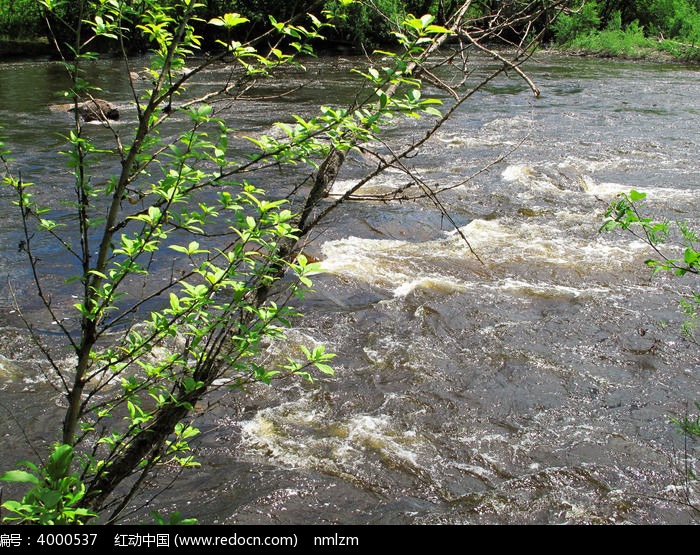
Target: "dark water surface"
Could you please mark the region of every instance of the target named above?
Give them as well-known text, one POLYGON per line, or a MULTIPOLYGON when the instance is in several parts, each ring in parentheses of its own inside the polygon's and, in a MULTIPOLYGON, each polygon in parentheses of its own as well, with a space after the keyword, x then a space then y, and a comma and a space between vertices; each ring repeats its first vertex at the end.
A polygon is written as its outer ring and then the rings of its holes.
MULTIPOLYGON (((656 216, 700 221, 700 71, 680 66, 558 57, 542 54, 529 64, 530 75, 543 92, 536 100, 522 83, 502 77, 481 92, 411 161, 428 184, 455 183, 523 141, 507 159, 445 196, 446 205, 484 264, 478 262, 453 230, 425 203, 397 205, 351 204, 334 215, 309 247, 328 271, 314 281, 316 291, 305 303, 306 318, 289 334, 293 344, 323 342, 336 354, 336 377, 309 384, 290 383, 251 388, 250 395, 225 397, 199 424, 203 434, 197 446, 201 469, 186 472, 174 487, 155 500, 207 523, 692 523, 694 514, 684 506, 684 457, 697 460, 697 444, 686 445, 669 421, 700 397, 698 350, 680 338, 676 290, 693 282, 650 276, 642 262, 652 254, 631 236, 598 234, 606 205, 617 192, 635 189, 649 193, 648 209, 656 216)), ((33 318, 50 332, 52 323, 33 309, 35 295, 19 245, 19 222, 8 191, 0 189, 0 269, 3 274, 0 323, 4 338, 0 346, 2 467, 31 455, 27 442, 53 441, 60 402, 42 376, 41 357, 21 329, 5 275, 33 318)), ((50 110, 63 77, 57 68, 41 61, 0 65, 0 121, 22 176, 55 192, 57 203, 71 185, 55 153, 70 122, 67 116, 50 110)), ((318 81, 286 100, 239 106, 231 117, 246 132, 267 130, 276 117, 351 98, 357 83, 348 77, 349 60, 311 62, 309 69, 318 81)), ((129 127, 130 94, 117 80, 124 72, 117 62, 99 62, 95 74, 126 115, 118 125, 129 127)), ((368 167, 358 156, 350 161, 335 186, 341 191, 368 167)), ((395 144, 410 142, 420 123, 391 132, 395 144)), ((367 186, 379 191, 406 178, 391 172, 367 186)), ((47 242, 39 256, 58 258, 60 252, 47 242)), ((62 279, 72 270, 59 261, 54 272, 62 279)), ((284 177, 270 175, 273 190, 284 177)), ((220 78, 213 70, 202 85, 220 78)))

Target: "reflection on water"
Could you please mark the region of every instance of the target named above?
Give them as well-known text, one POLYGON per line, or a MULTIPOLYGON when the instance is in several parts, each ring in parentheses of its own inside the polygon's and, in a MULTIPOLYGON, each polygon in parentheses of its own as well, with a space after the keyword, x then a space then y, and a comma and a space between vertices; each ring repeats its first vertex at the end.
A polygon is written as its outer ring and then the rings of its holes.
MULTIPOLYGON (((446 194, 445 203, 483 264, 427 204, 349 204, 335 215, 308 249, 325 267, 304 307, 307 316, 290 335, 296 344, 326 343, 336 356, 337 376, 312 383, 253 387, 245 396, 224 396, 216 409, 201 418, 200 469, 180 477, 179 488, 160 498, 204 523, 686 523, 693 515, 682 503, 684 455, 697 458, 697 445, 686 445, 668 421, 699 396, 697 351, 680 339, 675 290, 685 284, 662 276, 651 279, 642 262, 651 254, 630 236, 598 234, 605 207, 617 192, 634 188, 649 193, 648 207, 656 216, 697 220, 700 209, 697 123, 686 114, 698 114, 700 75, 693 69, 611 61, 562 59, 543 55, 530 69, 543 94, 534 100, 524 86, 503 80, 481 94, 412 161, 427 183, 444 184, 466 176, 526 138, 522 146, 504 162, 446 194)), ((0 121, 16 148, 17 163, 35 180, 66 194, 53 152, 63 121, 43 108, 53 100, 43 92, 28 105, 6 91, 13 79, 56 81, 44 63, 0 67, 4 104, 0 106, 0 121)), ((11 423, 4 439, 26 452, 26 440, 51 441, 46 432, 54 412, 33 399, 54 399, 42 382, 40 357, 27 342, 3 288, 1 323, 6 339, 0 350, 5 414, 30 399, 23 430, 11 423)), ((340 69, 311 62, 318 86, 305 88, 301 100, 242 106, 236 127, 265 129, 280 112, 311 110, 318 100, 351 98, 354 89, 340 69)), ((18 245, 18 223, 5 191, 1 191, 0 228, 3 238, 0 266, 23 298, 32 297, 18 245)), ((338 192, 351 185, 367 163, 359 157, 351 159, 336 185, 338 192)), ((118 64, 101 66, 105 86, 128 111, 128 94, 112 85, 118 64)), ((368 184, 365 192, 383 191, 404 177, 390 172, 368 184)), ((397 129, 392 139, 408 141, 397 129)), ((269 357, 283 356, 270 347, 269 357)))

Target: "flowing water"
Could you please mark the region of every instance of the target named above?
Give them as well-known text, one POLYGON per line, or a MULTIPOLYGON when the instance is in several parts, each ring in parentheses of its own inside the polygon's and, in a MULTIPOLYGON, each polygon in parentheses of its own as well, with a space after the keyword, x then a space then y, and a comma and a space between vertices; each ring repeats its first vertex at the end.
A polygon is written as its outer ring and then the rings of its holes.
MULTIPOLYGON (((653 254, 630 234, 599 235, 605 207, 617 192, 635 189, 649 193, 648 210, 655 216, 699 222, 700 204, 700 71, 683 66, 541 55, 527 67, 543 94, 535 99, 523 83, 504 77, 489 84, 410 161, 426 182, 436 186, 457 183, 523 142, 509 157, 446 193, 443 203, 483 263, 479 263, 459 236, 427 202, 398 204, 351 203, 334 214, 307 248, 328 271, 315 279, 315 292, 303 303, 306 316, 290 334, 292 343, 324 343, 336 354, 336 377, 252 388, 245 396, 227 396, 198 422, 203 433, 197 445, 201 469, 186 473, 157 501, 207 523, 687 523, 698 517, 685 504, 686 494, 699 495, 686 480, 685 462, 696 463, 697 443, 686 444, 669 419, 684 415, 700 395, 698 350, 681 338, 677 291, 693 284, 690 278, 651 277, 643 262, 653 254)), ((57 200, 69 186, 54 154, 69 120, 47 109, 63 76, 44 61, 0 65, 0 120, 24 178, 54 189, 57 200)), ((11 302, 12 292, 4 282, 0 302, 2 394, 3 466, 10 466, 34 444, 54 440, 59 400, 42 378, 40 356, 27 340, 11 302)), ((318 79, 296 96, 240 108, 234 117, 245 130, 266 130, 277 115, 308 111, 317 103, 350 99, 358 83, 348 77, 349 60, 314 61, 308 69, 318 79)), ((9 192, 0 190, 0 267, 30 315, 50 331, 51 323, 32 309, 34 294, 18 243, 21 239, 9 192)), ((96 66, 103 87, 128 112, 129 92, 115 84, 121 70, 115 61, 96 66)), ((369 166, 359 155, 349 161, 335 186, 341 191, 369 166)), ((418 123, 392 130, 391 141, 407 143, 421 131, 418 123)), ((386 174, 367 186, 376 191, 406 180, 399 172, 386 174)), ((275 188, 284 177, 271 175, 268 187, 275 188)), ((40 256, 59 256, 47 243, 40 256)), ((56 275, 68 272, 57 258, 56 275)))

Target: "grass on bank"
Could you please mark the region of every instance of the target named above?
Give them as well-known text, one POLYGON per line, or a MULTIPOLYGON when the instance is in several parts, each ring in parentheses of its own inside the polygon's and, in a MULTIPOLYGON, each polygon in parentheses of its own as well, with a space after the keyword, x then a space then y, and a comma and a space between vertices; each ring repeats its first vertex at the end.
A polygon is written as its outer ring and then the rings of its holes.
POLYGON ((564 14, 559 17, 553 26, 554 42, 558 47, 570 53, 595 55, 607 57, 620 57, 636 59, 655 58, 661 57, 689 61, 700 61, 700 41, 694 38, 700 38, 700 16, 694 10, 683 26, 675 23, 666 25, 670 32, 665 34, 661 27, 644 27, 637 19, 623 25, 620 11, 613 12, 605 24, 601 20, 597 3, 591 2, 584 5, 578 13, 570 15, 564 14))
POLYGON ((681 60, 692 61, 700 61, 700 45, 687 44, 675 40, 651 38, 645 36, 643 31, 637 24, 633 24, 624 29, 596 31, 580 35, 563 45, 564 50, 571 53, 596 55, 606 57, 620 57, 636 59, 656 58, 660 55, 681 60))

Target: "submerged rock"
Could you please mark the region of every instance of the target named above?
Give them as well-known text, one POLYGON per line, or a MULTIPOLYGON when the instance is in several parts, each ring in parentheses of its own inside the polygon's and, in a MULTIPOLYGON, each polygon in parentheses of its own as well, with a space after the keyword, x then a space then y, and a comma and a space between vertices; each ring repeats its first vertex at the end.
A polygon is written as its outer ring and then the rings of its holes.
MULTIPOLYGON (((118 109, 107 101, 100 99, 90 99, 77 105, 78 112, 83 121, 87 122, 96 121, 101 121, 105 122, 111 120, 118 120, 120 116, 118 109)), ((77 107, 71 107, 69 111, 74 111, 77 107)))

